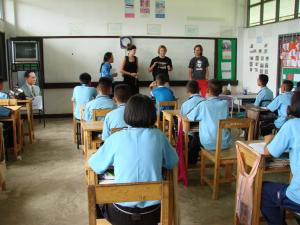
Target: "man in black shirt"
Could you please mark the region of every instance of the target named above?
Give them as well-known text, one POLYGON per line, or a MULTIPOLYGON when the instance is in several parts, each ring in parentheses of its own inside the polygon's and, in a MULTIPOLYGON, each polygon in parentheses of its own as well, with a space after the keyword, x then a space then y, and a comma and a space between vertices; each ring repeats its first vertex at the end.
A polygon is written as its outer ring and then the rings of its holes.
POLYGON ((172 62, 170 58, 166 56, 167 49, 164 45, 160 45, 158 49, 158 54, 160 55, 154 58, 153 58, 148 69, 150 73, 151 71, 153 75, 153 80, 155 80, 157 75, 160 74, 164 74, 164 78, 166 82, 169 82, 169 71, 172 71, 173 67, 172 66, 172 62))
POLYGON ((209 64, 208 59, 204 56, 202 55, 203 51, 203 49, 201 45, 196 45, 194 48, 195 57, 194 57, 190 60, 189 67, 189 79, 192 80, 208 80, 209 76, 209 73, 208 68, 209 64))

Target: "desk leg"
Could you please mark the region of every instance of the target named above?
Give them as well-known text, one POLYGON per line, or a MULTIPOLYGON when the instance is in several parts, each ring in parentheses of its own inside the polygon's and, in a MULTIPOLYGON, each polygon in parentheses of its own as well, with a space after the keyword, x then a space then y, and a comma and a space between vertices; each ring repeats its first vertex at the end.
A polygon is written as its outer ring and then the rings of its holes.
POLYGON ((23 141, 22 132, 22 128, 21 121, 20 112, 18 111, 16 115, 17 119, 16 123, 17 127, 17 133, 18 131, 17 137, 18 135, 17 139, 18 137, 17 141, 18 139, 17 143, 18 141, 18 151, 21 151, 23 147, 23 141))
POLYGON ((166 126, 165 128, 166 124, 166 120, 165 116, 163 116, 162 123, 162 130, 165 135, 166 133, 166 129, 165 131, 166 126))
POLYGON ((17 135, 17 127, 16 118, 14 118, 12 122, 13 130, 13 149, 15 158, 17 158, 18 154, 18 150, 17 135))
POLYGON ((173 128, 171 118, 170 119, 168 122, 168 135, 169 141, 172 145, 172 132, 173 128))
POLYGON ((84 131, 83 135, 84 139, 83 137, 84 141, 83 152, 84 150, 83 154, 84 152, 84 158, 87 159, 87 151, 88 147, 87 144, 88 144, 87 140, 88 136, 87 138, 88 134, 87 136, 87 131, 84 131))
POLYGON ((30 103, 28 103, 27 105, 26 103, 27 113, 28 129, 29 142, 30 144, 33 143, 33 117, 30 105, 30 103))
POLYGON ((260 221, 260 212, 261 200, 261 196, 263 177, 263 168, 260 167, 257 172, 257 174, 255 178, 254 192, 253 201, 253 208, 252 221, 252 225, 259 225, 260 221))

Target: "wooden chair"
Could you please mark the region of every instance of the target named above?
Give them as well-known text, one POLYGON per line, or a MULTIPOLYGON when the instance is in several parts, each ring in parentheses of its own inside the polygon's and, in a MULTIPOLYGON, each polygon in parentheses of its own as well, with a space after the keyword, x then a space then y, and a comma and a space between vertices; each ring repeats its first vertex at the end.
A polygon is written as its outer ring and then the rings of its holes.
POLYGON ((162 122, 161 118, 162 112, 161 107, 167 107, 175 110, 178 109, 178 101, 177 99, 174 101, 167 101, 159 102, 157 110, 157 119, 156 126, 160 129, 162 129, 162 122))
POLYGON ((17 99, 0 99, 0 106, 16 106, 17 104, 17 99))
POLYGON ((253 137, 256 141, 258 138, 260 133, 259 120, 260 114, 261 112, 262 111, 255 107, 247 107, 246 110, 246 116, 254 121, 253 133, 253 137))
POLYGON ((228 183, 232 182, 236 179, 232 174, 233 165, 236 164, 236 155, 235 148, 224 150, 221 149, 222 139, 222 129, 248 129, 248 141, 253 139, 253 120, 248 118, 234 119, 230 118, 230 119, 219 120, 216 144, 216 150, 214 151, 201 148, 201 163, 200 168, 201 184, 207 183, 213 190, 212 197, 215 201, 219 196, 219 185, 222 183, 228 183), (206 169, 206 160, 212 161, 214 172, 212 180, 207 177, 205 173, 206 169), (221 166, 225 166, 225 177, 221 179, 220 176, 220 170, 221 166))
POLYGON ((165 181, 161 182, 134 183, 114 184, 104 184, 100 185, 88 186, 88 203, 89 221, 89 225, 107 225, 111 224, 104 219, 97 219, 96 214, 96 204, 106 204, 120 202, 146 201, 159 200, 161 201, 161 225, 171 225, 172 218, 170 206, 169 201, 170 196, 169 191, 169 181, 165 181))
POLYGON ((6 172, 5 155, 5 151, 3 135, 3 125, 4 124, 0 123, 0 191, 2 191, 6 190, 6 178, 5 180, 6 172))
MULTIPOLYGON (((112 109, 93 109, 92 118, 93 121, 97 121, 97 118, 102 117, 103 119, 106 115, 106 114, 112 111, 112 109)), ((94 140, 92 140, 92 148, 95 149, 99 147, 102 142, 102 139, 101 138, 97 138, 94 140)))

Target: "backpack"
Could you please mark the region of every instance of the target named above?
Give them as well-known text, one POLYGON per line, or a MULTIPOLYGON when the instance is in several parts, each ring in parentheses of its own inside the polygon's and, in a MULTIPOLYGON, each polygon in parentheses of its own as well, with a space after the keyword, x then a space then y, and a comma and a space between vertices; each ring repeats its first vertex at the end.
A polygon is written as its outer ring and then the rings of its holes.
POLYGON ((3 106, 0 106, 0 117, 9 117, 11 114, 11 110, 10 109, 3 106))

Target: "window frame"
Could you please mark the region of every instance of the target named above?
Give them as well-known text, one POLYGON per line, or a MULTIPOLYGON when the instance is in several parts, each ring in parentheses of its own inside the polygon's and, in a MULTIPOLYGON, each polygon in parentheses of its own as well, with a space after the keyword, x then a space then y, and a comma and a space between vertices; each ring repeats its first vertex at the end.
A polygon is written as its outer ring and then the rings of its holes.
POLYGON ((0 21, 4 21, 4 0, 0 0, 0 21))

